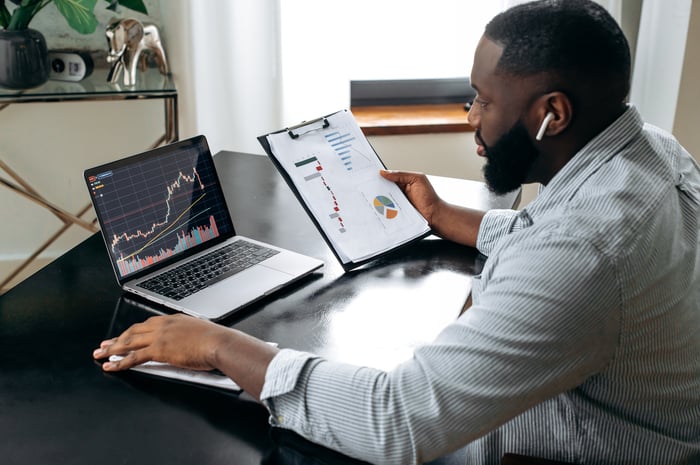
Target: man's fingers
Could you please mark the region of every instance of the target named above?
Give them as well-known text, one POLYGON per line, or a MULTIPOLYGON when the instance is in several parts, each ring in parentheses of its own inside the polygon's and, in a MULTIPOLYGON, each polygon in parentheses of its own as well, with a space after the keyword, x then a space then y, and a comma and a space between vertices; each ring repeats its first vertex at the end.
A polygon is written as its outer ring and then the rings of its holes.
POLYGON ((138 351, 133 351, 126 354, 122 357, 111 358, 101 365, 104 371, 119 371, 126 370, 134 366, 150 361, 150 359, 143 350, 138 351))
POLYGON ((111 339, 105 340, 101 342, 100 347, 100 349, 104 349, 108 347, 114 343, 114 341, 115 343, 117 338, 113 338, 111 339))
POLYGON ((127 354, 133 351, 147 346, 151 343, 151 339, 150 335, 153 331, 146 331, 144 326, 134 325, 123 333, 118 337, 102 341, 98 349, 93 352, 93 358, 98 359, 106 358, 112 355, 120 355, 127 354))
POLYGON ((380 175, 386 179, 396 183, 405 185, 409 184, 413 182, 421 176, 421 174, 416 172, 405 171, 385 170, 380 170, 380 175))

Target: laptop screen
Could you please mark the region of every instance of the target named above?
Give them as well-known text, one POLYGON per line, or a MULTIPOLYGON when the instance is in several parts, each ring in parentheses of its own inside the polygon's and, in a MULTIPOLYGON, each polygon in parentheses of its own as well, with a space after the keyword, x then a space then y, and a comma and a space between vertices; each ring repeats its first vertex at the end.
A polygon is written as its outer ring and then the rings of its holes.
POLYGON ((201 245, 233 234, 233 228, 213 164, 212 158, 203 136, 190 139, 88 170, 85 174, 86 180, 112 262, 119 279, 149 270, 187 253, 197 251, 201 245))

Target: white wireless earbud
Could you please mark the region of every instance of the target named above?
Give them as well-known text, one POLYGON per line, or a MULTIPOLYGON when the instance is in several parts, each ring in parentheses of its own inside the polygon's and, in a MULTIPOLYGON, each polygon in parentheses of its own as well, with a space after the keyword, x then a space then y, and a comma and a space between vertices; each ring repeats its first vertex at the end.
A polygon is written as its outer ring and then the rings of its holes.
POLYGON ((548 112, 545 117, 536 135, 536 139, 537 141, 541 141, 543 137, 548 125, 550 122, 555 116, 552 112, 548 112))

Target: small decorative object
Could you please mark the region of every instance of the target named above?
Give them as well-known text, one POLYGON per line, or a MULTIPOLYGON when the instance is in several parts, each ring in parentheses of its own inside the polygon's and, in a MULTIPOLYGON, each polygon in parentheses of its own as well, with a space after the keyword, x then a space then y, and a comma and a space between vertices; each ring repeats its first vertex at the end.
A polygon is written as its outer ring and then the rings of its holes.
MULTIPOLYGON (((53 2, 70 27, 82 34, 94 33, 98 24, 94 11, 97 0, 0 0, 0 86, 18 89, 33 87, 43 84, 49 76, 48 52, 45 39, 39 31, 29 29, 29 25, 35 15, 49 3, 53 2), (13 10, 7 6, 14 4, 13 10)), ((106 0, 107 8, 114 10, 119 5, 144 14, 149 14, 142 0, 106 0)))
POLYGON ((106 29, 106 35, 109 46, 107 61, 112 63, 107 79, 110 83, 117 83, 121 73, 123 77, 123 85, 128 86, 136 85, 136 74, 137 66, 144 71, 146 67, 146 52, 151 52, 159 69, 162 74, 168 74, 168 67, 164 50, 161 43, 159 31, 156 26, 151 24, 145 25, 135 19, 128 18, 112 22, 106 29))
POLYGON ((0 85, 12 89, 24 89, 38 86, 47 81, 49 75, 48 52, 46 42, 43 35, 38 31, 30 29, 14 31, 0 30, 0 85))
POLYGON ((68 81, 80 81, 89 76, 93 70, 94 63, 90 54, 82 51, 62 50, 53 50, 49 52, 50 71, 49 78, 53 80, 68 81))

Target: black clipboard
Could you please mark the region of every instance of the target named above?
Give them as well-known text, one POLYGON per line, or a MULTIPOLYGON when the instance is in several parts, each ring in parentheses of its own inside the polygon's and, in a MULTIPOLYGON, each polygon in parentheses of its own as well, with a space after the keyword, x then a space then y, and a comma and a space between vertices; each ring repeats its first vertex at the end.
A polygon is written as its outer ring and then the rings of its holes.
MULTIPOLYGON (((429 226, 425 232, 408 241, 377 253, 361 260, 344 260, 336 248, 318 219, 304 199, 294 181, 275 154, 268 139, 269 136, 286 132, 291 139, 297 139, 313 132, 327 129, 330 123, 327 119, 339 113, 349 111, 344 109, 289 127, 263 135, 257 138, 262 147, 305 211, 344 270, 348 271, 393 253, 427 237, 432 233, 429 226)), ((386 168, 384 163, 369 142, 367 142, 382 167, 386 168)))

